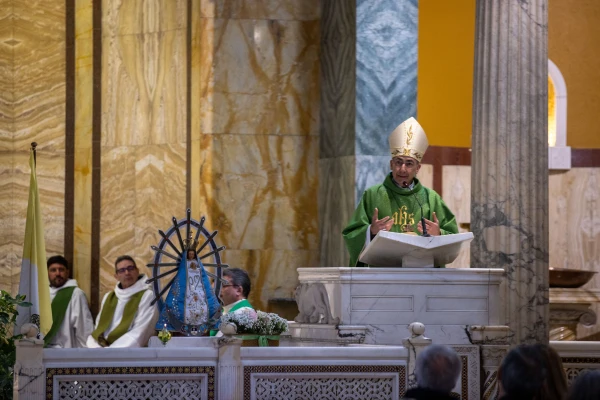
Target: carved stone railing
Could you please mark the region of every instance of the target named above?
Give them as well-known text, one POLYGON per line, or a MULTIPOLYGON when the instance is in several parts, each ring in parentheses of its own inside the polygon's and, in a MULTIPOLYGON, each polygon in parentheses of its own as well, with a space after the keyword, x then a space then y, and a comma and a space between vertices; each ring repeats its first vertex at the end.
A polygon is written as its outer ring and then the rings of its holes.
POLYGON ((401 399, 406 389, 408 372, 408 350, 399 346, 338 347, 241 347, 241 340, 230 338, 192 338, 174 338, 166 346, 134 349, 43 349, 42 341, 24 340, 17 343, 21 355, 26 355, 31 362, 25 366, 25 360, 17 360, 14 399, 40 400, 52 398, 71 399, 166 399, 177 398, 210 400, 217 399, 239 400, 243 399, 302 398, 336 399, 340 396, 358 399, 401 399))
POLYGON ((588 342, 566 341, 551 341, 550 344, 558 353, 561 357, 569 385, 582 373, 591 370, 600 370, 600 342, 588 342))

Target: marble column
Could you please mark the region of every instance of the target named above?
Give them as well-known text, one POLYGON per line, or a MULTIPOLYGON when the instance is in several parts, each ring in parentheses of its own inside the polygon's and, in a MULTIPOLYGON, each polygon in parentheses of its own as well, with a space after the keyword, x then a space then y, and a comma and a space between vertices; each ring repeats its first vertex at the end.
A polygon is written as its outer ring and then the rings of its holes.
POLYGON ((416 116, 418 0, 331 0, 322 2, 321 19, 321 82, 319 191, 320 266, 347 266, 348 256, 341 234, 342 230, 349 220, 364 190, 368 187, 382 182, 389 169, 387 136, 399 123, 411 116, 416 116))
POLYGON ((506 323, 510 328, 509 344, 548 342, 548 175, 547 120, 547 0, 508 2, 493 0, 478 0, 477 9, 473 108, 471 226, 475 239, 471 245, 471 267, 503 268, 506 272, 506 323))

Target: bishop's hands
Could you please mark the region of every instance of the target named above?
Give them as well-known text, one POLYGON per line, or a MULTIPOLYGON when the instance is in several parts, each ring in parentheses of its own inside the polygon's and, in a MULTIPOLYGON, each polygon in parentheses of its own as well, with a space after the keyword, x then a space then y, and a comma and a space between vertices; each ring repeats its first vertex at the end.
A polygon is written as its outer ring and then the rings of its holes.
MULTIPOLYGON (((432 236, 437 236, 441 235, 441 231, 439 226, 439 222, 438 220, 435 212, 432 213, 433 221, 431 221, 425 218, 424 219, 426 226, 427 229, 427 233, 431 235, 432 236)), ((418 228, 419 233, 423 234, 423 230, 421 221, 419 221, 417 225, 417 230, 418 228)))
POLYGON ((376 235, 381 231, 389 231, 392 227, 394 221, 389 215, 381 219, 378 219, 378 210, 379 209, 375 208, 371 223, 370 232, 372 237, 376 235))

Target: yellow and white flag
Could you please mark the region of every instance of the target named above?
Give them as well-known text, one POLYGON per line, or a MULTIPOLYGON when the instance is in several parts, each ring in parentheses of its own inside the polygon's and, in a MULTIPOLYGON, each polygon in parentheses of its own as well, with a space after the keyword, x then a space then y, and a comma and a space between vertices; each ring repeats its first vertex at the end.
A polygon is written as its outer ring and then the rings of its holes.
POLYGON ((31 150, 29 163, 31 168, 30 185, 23 252, 20 277, 19 294, 26 295, 26 301, 33 303, 32 307, 19 307, 16 333, 20 333, 20 328, 24 323, 31 322, 39 323, 41 333, 45 334, 50 330, 52 323, 51 304, 50 300, 48 276, 47 277, 44 229, 41 213, 36 174, 36 168, 34 156, 34 150, 31 150))

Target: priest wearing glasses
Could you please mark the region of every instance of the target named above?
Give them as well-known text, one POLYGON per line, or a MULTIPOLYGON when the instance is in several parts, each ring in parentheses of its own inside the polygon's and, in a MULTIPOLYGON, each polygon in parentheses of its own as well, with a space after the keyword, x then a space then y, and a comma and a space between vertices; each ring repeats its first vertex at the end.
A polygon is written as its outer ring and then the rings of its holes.
POLYGON ((424 187, 417 178, 423 157, 428 146, 427 136, 419 123, 411 117, 399 125, 388 137, 391 156, 390 165, 391 172, 385 177, 384 182, 369 188, 365 191, 349 223, 342 233, 350 255, 350 267, 366 265, 357 260, 361 251, 380 231, 386 231, 423 234, 421 218, 423 216, 427 233, 432 236, 459 233, 455 217, 435 190, 424 187))
POLYGON ((146 275, 140 274, 135 262, 131 256, 124 255, 117 258, 115 265, 115 277, 118 281, 114 290, 106 294, 103 299, 101 309, 96 321, 95 329, 88 338, 87 343, 88 348, 111 347, 145 347, 154 332, 154 328, 159 316, 156 305, 150 304, 154 298, 154 294, 146 282, 146 275))

